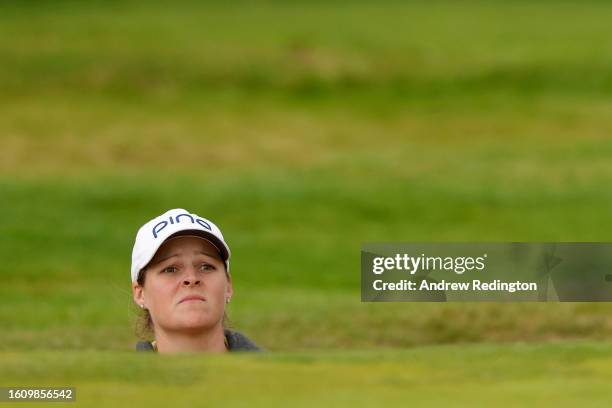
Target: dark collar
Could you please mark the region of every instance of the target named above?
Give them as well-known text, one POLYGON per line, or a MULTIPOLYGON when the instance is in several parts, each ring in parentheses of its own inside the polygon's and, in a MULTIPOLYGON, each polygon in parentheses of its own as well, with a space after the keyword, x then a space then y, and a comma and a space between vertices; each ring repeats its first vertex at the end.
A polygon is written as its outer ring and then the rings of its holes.
MULTIPOLYGON (((228 329, 224 329, 225 338, 227 347, 230 352, 241 351, 263 351, 255 343, 246 336, 239 332, 230 330, 228 329)), ((136 351, 154 351, 155 353, 156 349, 153 343, 149 341, 139 341, 136 345, 136 351)))

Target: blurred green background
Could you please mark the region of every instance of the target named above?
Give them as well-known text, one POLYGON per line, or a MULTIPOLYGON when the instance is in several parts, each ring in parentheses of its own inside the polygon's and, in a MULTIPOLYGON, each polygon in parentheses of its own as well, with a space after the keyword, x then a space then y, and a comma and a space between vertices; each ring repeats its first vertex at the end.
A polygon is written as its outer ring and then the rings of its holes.
MULTIPOLYGON (((563 2, 236 2, 225 5, 203 2, 71 2, 31 1, 1 3, 0 12, 0 270, 0 357, 15 362, 0 380, 31 378, 16 368, 31 357, 54 349, 83 362, 114 356, 120 361, 134 345, 136 308, 131 303, 129 269, 133 240, 139 225, 170 208, 184 207, 219 224, 231 247, 235 295, 229 313, 233 325, 270 351, 305 352, 306 369, 325 350, 365 357, 378 350, 456 343, 439 351, 451 360, 471 343, 563 343, 580 348, 583 341, 609 356, 612 310, 609 304, 361 304, 359 290, 359 249, 363 241, 610 241, 612 183, 612 4, 603 1, 563 2)), ((554 360, 557 351, 540 352, 535 344, 533 354, 554 360)), ((411 361, 415 355, 396 350, 398 361, 411 361)), ((512 345, 502 346, 502 355, 512 355, 512 345)), ((580 363, 579 352, 563 364, 580 363)))

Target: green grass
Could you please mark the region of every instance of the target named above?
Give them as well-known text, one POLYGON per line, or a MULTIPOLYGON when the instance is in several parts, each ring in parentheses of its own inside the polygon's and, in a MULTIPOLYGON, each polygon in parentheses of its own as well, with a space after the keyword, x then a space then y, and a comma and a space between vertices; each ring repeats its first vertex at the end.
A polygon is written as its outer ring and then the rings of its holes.
POLYGON ((192 179, 158 180, 158 185, 142 179, 96 179, 92 181, 3 183, 5 219, 0 240, 5 255, 0 315, 5 326, 14 330, 5 333, 0 349, 48 347, 37 340, 36 333, 53 339, 54 347, 79 348, 90 346, 117 349, 131 348, 133 309, 131 305, 128 272, 133 235, 142 220, 175 205, 197 210, 202 214, 219 214, 215 221, 222 225, 235 255, 231 266, 236 288, 235 304, 230 314, 235 324, 272 349, 283 350, 317 347, 376 347, 380 344, 403 346, 460 341, 512 340, 544 340, 554 338, 601 338, 610 334, 610 305, 432 305, 371 305, 359 303, 359 243, 383 240, 526 240, 549 239, 605 240, 606 222, 593 213, 593 200, 606 194, 593 189, 575 190, 563 194, 548 186, 513 193, 511 188, 491 193, 485 187, 413 185, 414 191, 360 183, 345 183, 341 192, 331 182, 303 179, 300 185, 272 176, 262 180, 219 180, 203 185, 192 179), (572 212, 585 214, 582 218, 557 225, 553 222, 572 212), (379 327, 391 326, 385 335, 363 327, 379 327), (96 333, 115 332, 116 339, 109 341, 96 333), (392 325, 394 318, 404 322, 401 326, 392 325), (479 323, 476 327, 470 324, 477 315, 479 323), (287 335, 277 335, 276 330, 287 330, 287 335), (502 315, 509 327, 499 324, 502 315), (415 321, 413 316, 425 313, 415 321))
POLYGON ((241 406, 248 400, 250 406, 372 406, 405 406, 408 400, 412 406, 499 406, 504 407, 533 406, 605 406, 610 397, 608 378, 612 373, 612 361, 609 343, 567 343, 565 344, 500 346, 496 345, 425 347, 400 351, 395 350, 339 352, 320 351, 316 353, 280 353, 257 355, 211 356, 178 356, 136 355, 132 353, 110 353, 90 351, 77 353, 39 352, 29 354, 4 352, 0 354, 3 365, 0 383, 12 386, 76 386, 77 404, 95 407, 121 404, 131 400, 150 407, 165 406, 171 401, 174 406, 212 405, 241 406), (158 397, 163 389, 163 398, 158 397))
POLYGON ((198 397, 235 406, 247 397, 253 404, 330 405, 441 405, 531 405, 603 406, 610 396, 602 379, 609 375, 612 308, 609 304, 362 304, 359 300, 359 251, 362 241, 611 241, 612 77, 612 5, 605 2, 390 2, 385 4, 245 2, 233 7, 192 2, 47 2, 0 5, 0 385, 63 382, 79 386, 79 400, 101 406, 143 396, 150 407, 163 402, 162 390, 184 406, 198 397), (130 301, 129 262, 135 232, 144 221, 172 207, 184 207, 219 223, 231 247, 235 296, 229 312, 234 325, 271 352, 264 356, 161 358, 133 355, 135 308, 130 301))

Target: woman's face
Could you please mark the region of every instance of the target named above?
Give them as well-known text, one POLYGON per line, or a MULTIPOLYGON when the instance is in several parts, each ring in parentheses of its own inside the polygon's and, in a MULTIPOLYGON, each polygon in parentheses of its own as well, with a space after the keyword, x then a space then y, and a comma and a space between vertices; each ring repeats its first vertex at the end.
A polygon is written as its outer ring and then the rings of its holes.
POLYGON ((224 263, 215 247, 209 242, 201 238, 190 236, 171 238, 161 246, 146 269, 146 276, 144 286, 134 285, 134 300, 139 304, 143 304, 150 312, 155 330, 174 331, 191 331, 208 330, 222 323, 226 301, 232 294, 232 287, 230 279, 226 274, 224 263))

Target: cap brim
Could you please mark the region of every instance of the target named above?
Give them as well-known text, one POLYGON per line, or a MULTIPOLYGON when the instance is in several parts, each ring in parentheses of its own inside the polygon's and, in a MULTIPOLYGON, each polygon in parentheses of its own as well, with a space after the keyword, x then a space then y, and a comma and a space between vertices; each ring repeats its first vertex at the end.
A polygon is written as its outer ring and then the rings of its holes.
POLYGON ((170 235, 163 241, 159 245, 150 255, 149 259, 143 262, 144 266, 138 270, 136 279, 140 275, 141 271, 147 268, 161 246, 170 239, 182 236, 195 236, 200 237, 208 241, 215 246, 227 268, 229 269, 229 261, 230 253, 228 247, 218 238, 214 234, 199 230, 190 229, 188 230, 181 230, 170 235))
POLYGON ((215 246, 221 257, 224 262, 229 259, 230 254, 226 245, 213 234, 205 231, 199 230, 183 230, 175 233, 169 236, 164 240, 162 244, 173 238, 184 236, 194 236, 201 237, 205 239, 215 246))

